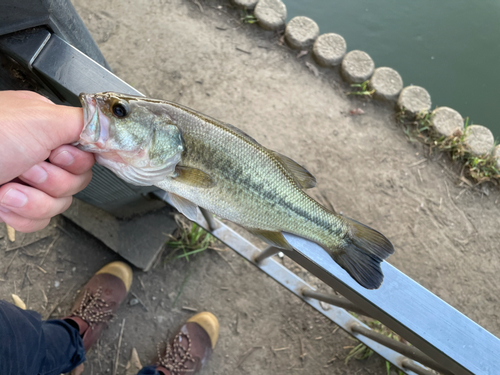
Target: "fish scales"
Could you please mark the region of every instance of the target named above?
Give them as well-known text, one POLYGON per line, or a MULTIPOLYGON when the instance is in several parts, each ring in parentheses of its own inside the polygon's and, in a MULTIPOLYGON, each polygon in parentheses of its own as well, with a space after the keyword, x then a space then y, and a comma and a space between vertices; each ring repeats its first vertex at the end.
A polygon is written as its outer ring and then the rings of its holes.
POLYGON ((364 287, 374 289, 381 285, 383 278, 380 263, 394 251, 391 242, 378 232, 353 220, 331 212, 305 193, 303 189, 314 186, 315 180, 308 172, 290 159, 266 148, 239 129, 172 102, 128 96, 115 93, 81 94, 80 98, 84 109, 85 126, 80 139, 80 148, 97 153, 96 160, 130 183, 155 185, 169 193, 174 205, 189 218, 196 218, 196 206, 205 208, 220 217, 237 223, 275 246, 290 248, 282 233, 292 233, 317 243, 330 253, 333 259, 364 287))
POLYGON ((182 132, 187 150, 180 163, 184 166, 201 169, 217 180, 214 188, 200 188, 186 185, 174 179, 166 179, 158 183, 158 187, 181 196, 210 211, 219 216, 235 222, 246 227, 276 232, 280 231, 291 232, 317 242, 326 242, 334 246, 338 243, 331 240, 347 230, 339 219, 303 192, 288 172, 272 153, 252 139, 215 120, 187 112, 186 109, 170 104, 164 104, 171 107, 169 113, 182 132), (235 206, 225 204, 226 201, 236 202, 235 206))

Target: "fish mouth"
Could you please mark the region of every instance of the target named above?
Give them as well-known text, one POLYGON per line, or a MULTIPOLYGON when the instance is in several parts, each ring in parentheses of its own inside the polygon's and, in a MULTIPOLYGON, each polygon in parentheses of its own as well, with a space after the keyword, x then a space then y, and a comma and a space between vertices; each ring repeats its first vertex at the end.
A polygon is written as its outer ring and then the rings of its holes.
POLYGON ((84 126, 80 136, 79 144, 81 149, 84 149, 90 151, 95 151, 95 147, 99 148, 103 148, 109 136, 109 122, 105 115, 99 109, 95 95, 90 94, 80 93, 79 98, 82 105, 84 113, 84 126))
POLYGON ((89 124, 92 120, 96 112, 97 106, 95 98, 91 95, 83 93, 79 94, 79 99, 82 105, 84 112, 84 125, 83 130, 85 131, 89 124))

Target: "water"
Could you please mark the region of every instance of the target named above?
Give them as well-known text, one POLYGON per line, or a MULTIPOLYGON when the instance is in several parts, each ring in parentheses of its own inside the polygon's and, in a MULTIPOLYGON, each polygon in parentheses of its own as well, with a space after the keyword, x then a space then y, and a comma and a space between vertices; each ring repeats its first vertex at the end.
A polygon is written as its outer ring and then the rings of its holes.
POLYGON ((374 60, 376 67, 387 66, 396 69, 402 77, 405 85, 413 84, 424 87, 431 95, 433 106, 446 106, 456 109, 464 118, 469 117, 469 123, 480 124, 491 129, 496 138, 500 140, 500 121, 496 113, 500 100, 500 0, 431 0, 409 1, 385 0, 346 0, 342 1, 322 0, 284 0, 288 13, 288 20, 299 15, 308 16, 318 23, 321 33, 333 32, 341 35, 346 39, 348 51, 358 49, 367 52, 374 60))

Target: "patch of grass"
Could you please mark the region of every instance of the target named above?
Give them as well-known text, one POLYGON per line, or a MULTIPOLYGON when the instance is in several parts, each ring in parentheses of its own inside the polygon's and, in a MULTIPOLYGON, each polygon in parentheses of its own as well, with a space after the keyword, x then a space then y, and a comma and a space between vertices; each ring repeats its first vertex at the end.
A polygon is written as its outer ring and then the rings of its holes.
POLYGON ((257 22, 258 21, 256 17, 253 14, 249 13, 248 12, 246 9, 244 9, 240 11, 240 21, 244 23, 253 24, 257 22))
POLYGON ((368 85, 369 81, 367 80, 362 83, 358 84, 351 84, 350 86, 356 90, 348 93, 346 94, 348 95, 363 96, 371 98, 375 91, 373 88, 373 90, 369 90, 368 85))
POLYGON ((351 350, 348 354, 345 359, 345 364, 349 364, 348 363, 351 359, 364 360, 370 358, 374 353, 374 351, 361 342, 357 346, 352 349, 351 350))
MULTIPOLYGON (((371 357, 375 352, 364 344, 360 342, 359 344, 352 349, 348 354, 345 359, 346 365, 352 359, 361 360, 365 360, 371 357)), ((401 337, 389 329, 377 320, 371 320, 366 323, 371 329, 392 339, 409 345, 409 343, 401 337)), ((387 374, 390 375, 390 370, 392 365, 390 362, 386 361, 387 374)), ((404 373, 399 370, 399 375, 404 375, 404 373)), ((355 314, 351 312, 352 316, 355 314)))
POLYGON ((472 154, 466 143, 467 135, 468 137, 469 117, 466 120, 463 132, 459 130, 447 137, 441 136, 434 131, 432 125, 432 114, 428 112, 422 112, 416 116, 415 120, 409 120, 407 112, 403 110, 396 115, 398 121, 403 125, 403 129, 405 133, 411 141, 419 140, 430 147, 430 153, 435 148, 448 154, 453 160, 462 164, 465 175, 478 184, 488 181, 500 182, 500 172, 496 166, 496 159, 491 153, 479 156, 472 154))
POLYGON ((178 228, 174 235, 170 235, 170 240, 166 244, 167 248, 171 249, 165 260, 165 264, 171 261, 184 258, 188 261, 191 257, 208 249, 217 241, 213 236, 200 226, 185 219, 183 215, 177 214, 175 218, 178 228))

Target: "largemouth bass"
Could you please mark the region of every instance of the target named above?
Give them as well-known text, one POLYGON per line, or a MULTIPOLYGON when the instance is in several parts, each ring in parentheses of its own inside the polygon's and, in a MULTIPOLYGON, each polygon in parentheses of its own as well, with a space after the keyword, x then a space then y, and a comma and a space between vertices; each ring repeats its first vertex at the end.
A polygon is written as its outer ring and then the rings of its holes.
POLYGON ((347 271, 359 284, 368 289, 377 289, 383 281, 380 263, 395 251, 388 239, 378 232, 362 224, 329 211, 303 191, 316 185, 316 180, 306 169, 287 157, 264 147, 239 129, 172 102, 107 92, 96 94, 81 94, 80 98, 84 111, 85 124, 79 143, 79 149, 95 153, 97 162, 107 167, 127 182, 137 185, 154 185, 168 192, 175 207, 193 221, 197 218, 198 206, 242 226, 268 243, 283 249, 292 249, 282 234, 291 233, 315 242, 325 249, 341 267, 347 271))

